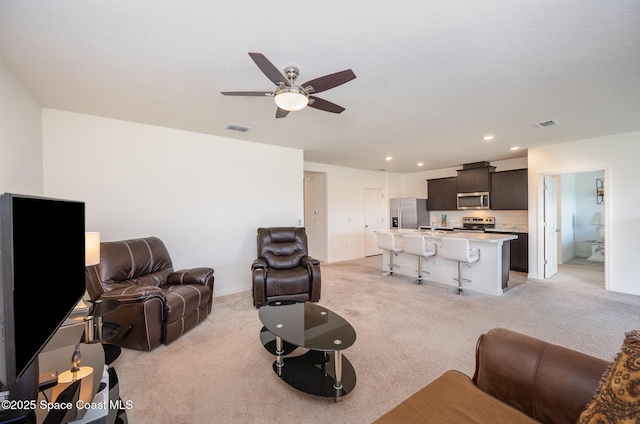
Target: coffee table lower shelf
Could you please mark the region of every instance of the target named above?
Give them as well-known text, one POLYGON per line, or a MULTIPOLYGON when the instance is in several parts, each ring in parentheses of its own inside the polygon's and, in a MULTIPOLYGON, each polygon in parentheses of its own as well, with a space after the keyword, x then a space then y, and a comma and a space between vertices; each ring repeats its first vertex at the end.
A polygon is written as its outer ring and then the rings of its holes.
POLYGON ((280 368, 275 360, 273 364, 273 370, 279 377, 292 387, 309 394, 324 397, 339 399, 352 391, 356 384, 356 373, 351 363, 345 356, 341 354, 342 368, 342 389, 335 389, 335 352, 327 352, 310 350, 301 355, 283 358, 283 364, 280 368))

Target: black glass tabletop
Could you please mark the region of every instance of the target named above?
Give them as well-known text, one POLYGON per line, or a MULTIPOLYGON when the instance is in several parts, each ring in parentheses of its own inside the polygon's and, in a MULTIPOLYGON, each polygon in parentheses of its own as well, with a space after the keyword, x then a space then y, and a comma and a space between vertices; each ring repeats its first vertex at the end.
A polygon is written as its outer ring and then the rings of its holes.
POLYGON ((88 315, 96 317, 101 317, 119 308, 120 304, 119 300, 109 299, 97 299, 90 307, 88 315))
POLYGON ((341 316, 321 306, 310 302, 281 301, 268 304, 260 308, 259 317, 265 328, 286 341, 298 346, 320 351, 333 351, 346 349, 356 341, 356 333, 352 326, 341 316))

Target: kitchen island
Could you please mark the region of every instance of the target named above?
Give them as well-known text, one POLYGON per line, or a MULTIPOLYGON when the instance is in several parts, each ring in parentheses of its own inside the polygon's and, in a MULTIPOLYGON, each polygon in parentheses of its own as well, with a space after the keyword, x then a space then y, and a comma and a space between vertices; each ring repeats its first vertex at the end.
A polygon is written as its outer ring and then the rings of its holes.
MULTIPOLYGON (((465 289, 494 295, 501 295, 508 285, 510 261, 509 241, 517 239, 516 235, 499 233, 457 232, 421 230, 395 229, 391 230, 379 230, 375 233, 392 233, 399 237, 398 244, 403 244, 402 238, 404 234, 418 234, 424 236, 427 243, 435 243, 439 249, 436 255, 423 260, 423 279, 429 281, 457 287, 457 262, 443 258, 440 251, 442 237, 461 238, 469 239, 470 248, 478 248, 480 252, 480 260, 469 267, 463 266, 463 277, 473 281, 468 284, 464 284, 465 289)), ((394 267, 393 273, 418 278, 418 256, 400 251, 393 259, 393 263, 400 267, 394 267)), ((383 271, 389 272, 389 251, 383 249, 383 271)))

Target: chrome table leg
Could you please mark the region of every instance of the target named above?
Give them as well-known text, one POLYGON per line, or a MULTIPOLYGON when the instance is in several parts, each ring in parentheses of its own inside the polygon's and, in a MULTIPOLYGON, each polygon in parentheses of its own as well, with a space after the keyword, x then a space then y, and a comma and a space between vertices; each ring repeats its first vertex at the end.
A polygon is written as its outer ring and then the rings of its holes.
POLYGON ((281 338, 282 337, 276 336, 276 356, 277 354, 276 364, 279 377, 280 376, 282 376, 282 368, 284 364, 282 355, 284 354, 283 343, 283 342, 281 338))
POLYGON ((342 355, 340 350, 334 351, 334 361, 335 381, 334 388, 336 391, 336 401, 339 401, 342 394, 342 388, 343 390, 342 381, 342 355))

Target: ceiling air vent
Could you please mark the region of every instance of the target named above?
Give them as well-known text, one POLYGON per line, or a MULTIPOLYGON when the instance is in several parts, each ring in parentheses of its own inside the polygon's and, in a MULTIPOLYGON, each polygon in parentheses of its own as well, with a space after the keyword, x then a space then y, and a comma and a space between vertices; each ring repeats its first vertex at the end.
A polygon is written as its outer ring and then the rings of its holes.
POLYGON ((230 130, 242 132, 246 132, 250 130, 252 128, 251 127, 235 124, 229 124, 225 127, 230 130))
POLYGON ((542 128, 548 127, 551 126, 558 124, 558 122, 554 120, 547 120, 549 121, 545 121, 537 123, 536 125, 542 128))

